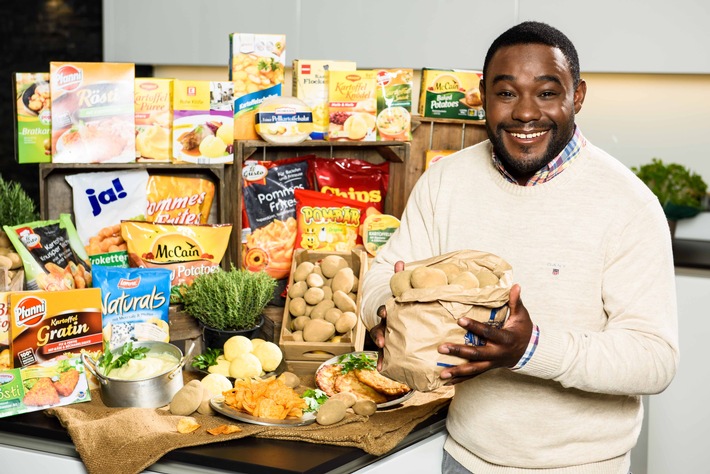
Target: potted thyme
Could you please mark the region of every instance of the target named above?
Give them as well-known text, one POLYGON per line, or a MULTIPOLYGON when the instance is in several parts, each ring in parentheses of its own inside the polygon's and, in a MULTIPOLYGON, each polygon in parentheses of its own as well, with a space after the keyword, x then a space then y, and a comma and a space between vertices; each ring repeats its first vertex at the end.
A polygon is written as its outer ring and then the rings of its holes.
POLYGON ((228 271, 219 271, 198 276, 185 290, 183 295, 184 311, 198 321, 202 329, 202 337, 205 347, 221 348, 224 342, 232 336, 238 334, 253 338, 264 323, 263 309, 273 296, 276 280, 264 272, 253 272, 233 267, 228 271))

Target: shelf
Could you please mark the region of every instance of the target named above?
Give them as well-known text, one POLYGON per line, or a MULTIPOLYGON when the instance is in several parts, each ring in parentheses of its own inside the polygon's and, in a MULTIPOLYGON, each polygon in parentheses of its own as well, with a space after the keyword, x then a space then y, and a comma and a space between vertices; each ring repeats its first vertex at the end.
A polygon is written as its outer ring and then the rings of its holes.
POLYGON ((248 158, 261 149, 266 156, 266 149, 281 149, 288 150, 292 153, 312 153, 315 148, 325 148, 330 150, 329 154, 332 159, 335 150, 354 149, 364 150, 365 149, 374 149, 384 160, 396 163, 403 163, 408 153, 409 146, 409 142, 392 141, 378 141, 364 142, 342 141, 309 140, 293 145, 289 145, 273 144, 265 141, 257 140, 237 140, 235 143, 235 149, 240 149, 242 158, 248 158))

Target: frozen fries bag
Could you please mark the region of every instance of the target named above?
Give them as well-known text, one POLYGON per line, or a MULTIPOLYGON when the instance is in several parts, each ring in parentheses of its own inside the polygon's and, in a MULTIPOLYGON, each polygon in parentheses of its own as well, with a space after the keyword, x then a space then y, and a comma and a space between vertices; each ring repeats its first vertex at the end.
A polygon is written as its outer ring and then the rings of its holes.
MULTIPOLYGON (((405 264, 405 270, 411 278, 416 268, 427 267, 436 269, 444 273, 443 284, 429 287, 409 287, 386 303, 387 323, 382 374, 422 392, 434 390, 444 384, 439 375, 443 368, 460 364, 466 361, 457 357, 438 353, 437 347, 444 342, 472 345, 484 345, 483 341, 457 324, 458 318, 465 317, 500 327, 507 317, 509 294, 512 283, 512 267, 501 258, 489 253, 471 250, 461 250, 424 260, 405 264), (469 271, 475 279, 470 278, 469 271)), ((415 283, 415 276, 409 283, 415 283)))

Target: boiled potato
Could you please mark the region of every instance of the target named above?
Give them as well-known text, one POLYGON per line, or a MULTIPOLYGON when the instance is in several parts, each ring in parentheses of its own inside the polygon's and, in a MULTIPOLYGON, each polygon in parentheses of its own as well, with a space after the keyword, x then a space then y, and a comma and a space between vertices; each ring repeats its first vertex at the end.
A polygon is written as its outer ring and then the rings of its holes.
POLYGON ((237 335, 231 337, 225 342, 223 347, 224 353, 224 357, 229 361, 231 361, 239 356, 243 354, 251 353, 253 349, 253 345, 251 340, 244 336, 237 335))

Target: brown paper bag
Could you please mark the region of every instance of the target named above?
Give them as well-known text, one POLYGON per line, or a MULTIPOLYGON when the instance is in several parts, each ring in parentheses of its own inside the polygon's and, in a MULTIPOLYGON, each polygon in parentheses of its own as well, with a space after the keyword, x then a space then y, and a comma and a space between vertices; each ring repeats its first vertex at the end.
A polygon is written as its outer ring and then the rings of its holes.
POLYGON ((501 327, 508 314, 509 291, 512 284, 512 267, 501 258, 493 254, 471 250, 461 250, 425 260, 405 264, 405 270, 442 263, 454 263, 462 271, 478 272, 482 267, 491 271, 499 280, 495 285, 470 289, 451 284, 429 288, 409 289, 386 303, 387 322, 382 373, 388 377, 406 384, 419 391, 425 392, 437 389, 445 382, 438 376, 443 368, 465 362, 463 358, 437 353, 437 347, 445 342, 473 345, 484 345, 484 341, 459 326, 456 321, 463 316, 501 327))

